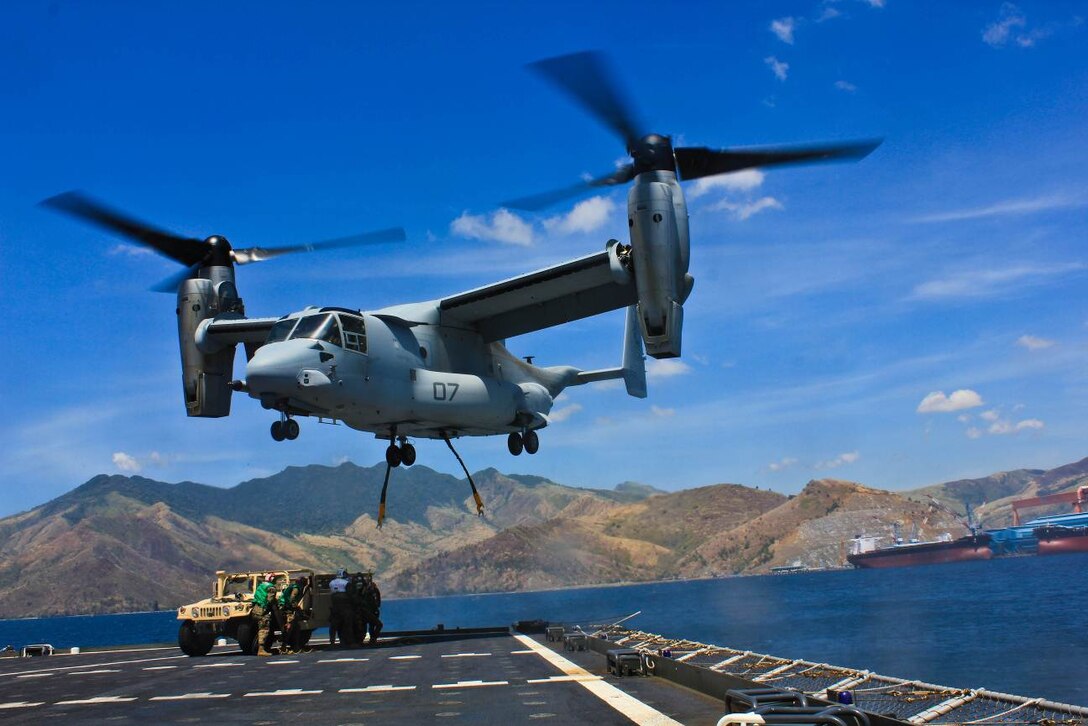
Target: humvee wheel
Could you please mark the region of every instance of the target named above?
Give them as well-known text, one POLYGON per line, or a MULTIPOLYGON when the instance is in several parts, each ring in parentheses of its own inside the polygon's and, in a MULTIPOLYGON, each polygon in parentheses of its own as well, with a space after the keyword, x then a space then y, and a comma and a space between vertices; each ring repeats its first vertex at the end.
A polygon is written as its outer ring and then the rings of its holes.
POLYGON ((256 653, 257 649, 256 639, 257 631, 256 625, 249 619, 238 624, 235 635, 237 641, 242 652, 247 655, 252 655, 256 653))
POLYGON ((190 657, 206 656, 211 650, 214 643, 214 633, 201 633, 196 630, 195 625, 192 621, 184 621, 179 628, 178 643, 181 650, 190 657))

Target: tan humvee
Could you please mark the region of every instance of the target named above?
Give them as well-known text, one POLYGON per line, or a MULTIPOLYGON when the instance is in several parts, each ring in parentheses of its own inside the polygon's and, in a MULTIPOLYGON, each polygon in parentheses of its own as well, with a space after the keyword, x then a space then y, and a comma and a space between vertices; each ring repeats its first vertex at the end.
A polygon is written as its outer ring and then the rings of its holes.
POLYGON ((291 646, 297 648, 305 644, 314 630, 329 625, 330 597, 329 582, 335 578, 335 574, 318 574, 311 570, 290 569, 239 573, 217 572, 212 597, 178 608, 177 620, 181 621, 178 637, 179 648, 188 656, 202 656, 210 652, 217 635, 235 639, 244 653, 253 654, 257 649, 258 609, 253 602, 253 594, 258 584, 270 573, 274 575, 278 594, 291 581, 305 578, 300 608, 302 615, 295 641, 291 646))

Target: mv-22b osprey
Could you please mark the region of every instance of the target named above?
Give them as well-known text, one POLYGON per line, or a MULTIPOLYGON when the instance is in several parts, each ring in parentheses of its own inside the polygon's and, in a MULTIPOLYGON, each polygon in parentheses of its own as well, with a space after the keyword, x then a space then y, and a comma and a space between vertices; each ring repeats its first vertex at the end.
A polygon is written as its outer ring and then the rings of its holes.
POLYGON ((233 248, 224 237, 184 238, 141 223, 74 191, 45 200, 44 205, 103 227, 180 262, 187 269, 155 288, 175 292, 186 411, 192 418, 229 416, 232 392, 244 392, 278 415, 270 430, 277 442, 299 436, 298 417, 330 418, 389 441, 378 523, 383 521, 390 470, 417 461, 413 437, 445 440, 467 475, 479 514, 484 507, 469 472, 450 441, 455 437, 505 435, 510 454, 535 454, 555 398, 567 387, 621 378, 629 395, 642 398, 647 394, 643 352, 658 359, 680 356, 684 305, 695 283, 689 272, 688 214, 679 181, 770 165, 863 158, 880 143, 872 141, 806 147, 723 149, 673 147, 669 137, 646 132, 624 100, 599 54, 581 53, 542 61, 529 67, 560 88, 623 138, 632 161, 610 174, 550 193, 507 202, 506 206, 533 210, 593 188, 630 183, 627 207, 629 245, 611 239, 603 251, 442 299, 364 311, 347 307, 311 307, 279 317, 249 318, 236 288, 234 266, 261 261, 283 254, 378 241, 404 240, 404 231, 393 229, 309 245, 275 248, 233 248), (509 353, 505 339, 622 308, 627 312, 621 367, 587 371, 568 366, 538 367, 509 353), (234 379, 235 348, 241 343, 246 351, 245 378, 234 379))

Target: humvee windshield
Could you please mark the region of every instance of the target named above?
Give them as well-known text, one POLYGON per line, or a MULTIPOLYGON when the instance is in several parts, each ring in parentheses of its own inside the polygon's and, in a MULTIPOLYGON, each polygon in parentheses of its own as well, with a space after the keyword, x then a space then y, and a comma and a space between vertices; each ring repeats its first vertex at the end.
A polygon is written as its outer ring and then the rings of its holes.
POLYGON ((235 597, 239 595, 252 593, 251 584, 251 577, 247 575, 236 575, 226 578, 224 584, 222 596, 227 597, 235 597))

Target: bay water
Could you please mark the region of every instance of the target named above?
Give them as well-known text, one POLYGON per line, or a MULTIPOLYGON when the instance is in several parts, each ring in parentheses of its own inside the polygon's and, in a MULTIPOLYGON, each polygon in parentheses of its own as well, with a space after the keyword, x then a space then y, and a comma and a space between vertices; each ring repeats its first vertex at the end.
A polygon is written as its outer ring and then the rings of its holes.
MULTIPOLYGON (((882 570, 848 570, 517 593, 385 600, 381 614, 388 630, 426 629, 442 622, 447 628, 504 625, 520 620, 540 619, 555 622, 605 622, 641 610, 628 624, 642 630, 724 646, 861 669, 960 688, 978 687, 1088 706, 1088 554, 1047 557, 1031 557, 882 570)), ((47 642, 59 648, 174 642, 177 628, 174 611, 131 614, 0 620, 0 646, 47 642)))

